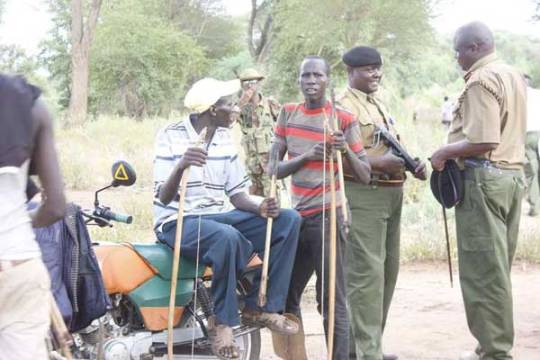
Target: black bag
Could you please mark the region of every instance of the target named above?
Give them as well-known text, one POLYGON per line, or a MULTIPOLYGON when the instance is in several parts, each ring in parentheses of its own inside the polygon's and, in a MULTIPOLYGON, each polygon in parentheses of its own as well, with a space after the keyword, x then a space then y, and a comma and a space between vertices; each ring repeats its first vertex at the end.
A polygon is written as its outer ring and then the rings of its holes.
POLYGON ((431 175, 430 184, 432 192, 437 201, 444 207, 448 209, 453 207, 459 203, 463 199, 464 193, 464 186, 462 173, 455 161, 451 159, 446 161, 444 169, 441 171, 434 170, 431 175))

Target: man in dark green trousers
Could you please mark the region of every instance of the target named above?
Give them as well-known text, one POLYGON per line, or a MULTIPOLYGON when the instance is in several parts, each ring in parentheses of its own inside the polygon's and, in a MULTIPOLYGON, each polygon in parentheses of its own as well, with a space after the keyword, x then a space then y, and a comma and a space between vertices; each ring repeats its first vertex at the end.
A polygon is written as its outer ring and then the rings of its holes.
MULTIPOLYGON (((353 176, 348 176, 346 171, 346 192, 352 216, 347 249, 347 291, 348 307, 351 331, 350 358, 361 360, 395 360, 398 356, 382 353, 382 335, 398 275, 399 265, 400 222, 403 197, 403 184, 405 180, 404 160, 392 154, 385 142, 377 140, 376 127, 384 127, 399 140, 393 121, 382 102, 375 97, 382 75, 382 57, 376 49, 364 46, 356 46, 343 55, 343 61, 347 67, 349 85, 338 101, 358 118, 362 139, 372 171, 371 182, 367 185, 357 182, 353 176)), ((421 163, 416 170, 414 176, 425 180, 425 165, 421 163)))
POLYGON ((431 157, 433 169, 442 170, 447 159, 456 159, 463 169, 465 188, 464 197, 456 208, 456 219, 460 281, 469 329, 479 344, 475 352, 463 353, 460 359, 465 360, 481 359, 498 360, 512 359, 510 352, 513 345, 514 332, 513 325, 512 292, 510 273, 517 242, 522 197, 524 190, 523 172, 526 123, 526 88, 524 80, 518 71, 497 59, 492 32, 483 24, 476 22, 465 25, 457 30, 454 41, 457 62, 465 72, 465 87, 458 100, 448 138, 448 144, 438 149, 431 157))

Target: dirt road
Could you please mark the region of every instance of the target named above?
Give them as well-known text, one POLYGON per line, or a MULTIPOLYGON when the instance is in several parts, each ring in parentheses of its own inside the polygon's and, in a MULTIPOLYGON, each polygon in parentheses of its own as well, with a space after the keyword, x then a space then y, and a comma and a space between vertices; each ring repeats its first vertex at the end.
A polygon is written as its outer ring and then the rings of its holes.
MULTIPOLYGON (((475 342, 468 330, 464 312, 459 283, 450 288, 447 271, 443 264, 403 265, 402 266, 384 337, 384 347, 386 351, 398 354, 401 360, 456 360, 462 351, 475 348, 475 342)), ((515 334, 514 360, 540 360, 540 266, 521 263, 514 266, 513 275, 515 334)), ((304 318, 307 335, 306 339, 309 359, 325 359, 325 348, 321 321, 312 298, 309 294, 304 301, 304 318)), ((279 359, 273 354, 270 334, 264 329, 263 338, 262 359, 279 359)), ((453 278, 458 282, 456 273, 453 278)))

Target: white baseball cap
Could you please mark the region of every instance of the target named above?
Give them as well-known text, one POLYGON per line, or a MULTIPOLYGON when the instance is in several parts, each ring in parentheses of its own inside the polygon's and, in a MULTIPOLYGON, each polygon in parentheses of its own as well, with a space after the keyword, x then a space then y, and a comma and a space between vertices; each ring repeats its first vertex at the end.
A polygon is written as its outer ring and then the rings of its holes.
POLYGON ((184 106, 194 113, 201 113, 207 110, 219 100, 220 98, 234 94, 240 91, 241 87, 239 79, 227 81, 222 81, 212 78, 204 78, 196 82, 195 82, 187 93, 184 99, 184 106))

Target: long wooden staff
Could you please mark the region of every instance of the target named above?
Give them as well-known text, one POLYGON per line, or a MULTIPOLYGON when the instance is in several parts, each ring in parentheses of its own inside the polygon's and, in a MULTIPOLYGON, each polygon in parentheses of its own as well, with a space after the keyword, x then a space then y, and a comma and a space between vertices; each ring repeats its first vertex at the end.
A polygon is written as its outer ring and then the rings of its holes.
MULTIPOLYGON (((342 152, 337 152, 336 155, 338 170, 338 178, 340 189, 341 211, 342 209, 343 224, 349 225, 347 200, 345 192, 345 188, 343 166, 342 152)), ((337 130, 340 129, 337 117, 336 111, 335 98, 335 93, 333 85, 330 90, 331 92, 332 114, 331 112, 332 124, 333 130, 337 130)))
MULTIPOLYGON (((168 320, 167 349, 168 360, 173 360, 173 336, 174 316, 177 280, 179 269, 180 250, 181 244, 182 233, 184 212, 185 198, 190 171, 190 167, 186 167, 183 171, 180 183, 179 203, 177 224, 173 254, 173 264, 171 278, 170 301, 169 299, 168 320)), ((207 129, 205 127, 201 132, 197 144, 200 145, 204 143, 206 136, 207 129)))
MULTIPOLYGON (((328 334, 327 343, 328 348, 327 352, 329 360, 333 360, 334 334, 335 310, 335 294, 336 272, 336 255, 337 235, 336 196, 335 177, 333 153, 332 152, 329 163, 331 200, 330 213, 330 232, 329 255, 329 268, 328 313, 328 334)), ((325 126, 329 127, 328 120, 325 113, 325 126)), ((325 137, 325 145, 327 140, 325 137)))
MULTIPOLYGON (((258 305, 261 307, 266 305, 267 299, 266 295, 267 291, 268 277, 269 262, 273 221, 273 217, 267 217, 267 224, 265 244, 264 252, 263 265, 259 290, 258 301, 258 305)), ((270 192, 269 197, 276 199, 277 168, 278 164, 278 152, 276 148, 274 153, 270 154, 272 162, 271 177, 270 192)))
POLYGON ((60 311, 58 308, 56 301, 54 297, 51 292, 50 297, 50 309, 51 321, 52 329, 62 353, 66 360, 72 360, 72 355, 69 347, 72 343, 71 336, 66 326, 60 311))

